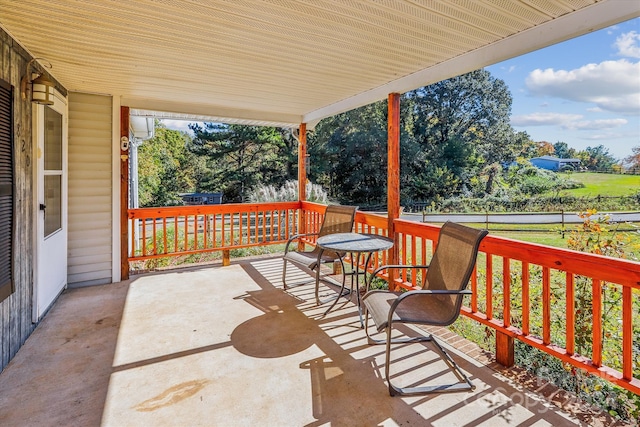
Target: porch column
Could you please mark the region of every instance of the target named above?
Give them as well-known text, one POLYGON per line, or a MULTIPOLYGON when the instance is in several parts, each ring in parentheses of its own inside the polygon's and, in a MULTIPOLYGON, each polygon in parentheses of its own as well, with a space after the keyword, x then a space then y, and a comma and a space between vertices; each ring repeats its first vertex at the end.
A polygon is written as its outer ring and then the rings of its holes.
POLYGON ((301 123, 299 127, 299 131, 298 160, 298 171, 299 197, 299 201, 306 201, 306 183, 307 179, 306 162, 307 149, 306 128, 306 123, 301 123))
MULTIPOLYGON (((394 240, 394 245, 389 254, 389 264, 399 264, 399 240, 396 234, 394 224, 394 220, 400 217, 400 183, 399 179, 400 159, 400 94, 396 93, 392 93, 388 95, 388 178, 387 183, 388 227, 389 237, 394 240)), ((395 276, 390 270, 389 276, 390 290, 395 276)))
MULTIPOLYGON (((306 123, 301 123, 299 127, 298 146, 298 192, 299 196, 298 199, 300 203, 306 200, 306 187, 307 177, 306 164, 307 150, 306 127, 306 123)), ((298 233, 306 233, 306 221, 304 211, 300 209, 300 213, 298 217, 298 233)), ((298 248, 299 251, 304 251, 304 243, 299 239, 298 248)))
MULTIPOLYGON (((121 143, 120 155, 120 224, 121 276, 121 280, 129 280, 128 248, 128 217, 129 195, 129 162, 128 149, 123 151, 121 143)), ((125 106, 121 106, 120 111, 120 141, 124 139, 129 140, 129 129, 130 125, 129 118, 129 107, 125 106)))

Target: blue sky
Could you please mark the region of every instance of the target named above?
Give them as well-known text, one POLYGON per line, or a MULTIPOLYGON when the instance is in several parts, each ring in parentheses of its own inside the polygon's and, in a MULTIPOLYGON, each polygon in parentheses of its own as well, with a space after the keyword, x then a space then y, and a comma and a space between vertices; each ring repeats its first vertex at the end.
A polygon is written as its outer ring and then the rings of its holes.
POLYGON ((486 68, 492 75, 505 81, 509 87, 513 98, 511 122, 516 130, 527 132, 534 141, 565 142, 571 147, 579 150, 600 145, 605 146, 614 157, 621 159, 631 154, 632 147, 640 145, 640 18, 630 21, 515 58, 486 68))
MULTIPOLYGON (((513 99, 511 122, 516 130, 527 132, 534 141, 565 142, 571 147, 579 150, 600 145, 604 145, 615 158, 622 159, 630 155, 632 147, 640 145, 640 18, 632 20, 485 68, 493 75, 505 81, 510 89, 513 99)), ((188 131, 187 121, 165 120, 166 127, 188 131)))

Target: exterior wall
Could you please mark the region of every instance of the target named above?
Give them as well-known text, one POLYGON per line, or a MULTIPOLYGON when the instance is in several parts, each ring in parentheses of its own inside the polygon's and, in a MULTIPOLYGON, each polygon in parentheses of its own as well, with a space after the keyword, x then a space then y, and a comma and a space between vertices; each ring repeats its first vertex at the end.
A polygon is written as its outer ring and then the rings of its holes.
POLYGON ((535 166, 544 169, 555 171, 557 171, 559 167, 559 163, 557 161, 544 159, 531 159, 531 163, 535 166))
POLYGON ((70 287, 87 286, 112 282, 112 178, 112 98, 107 96, 70 92, 69 97, 69 166, 68 267, 68 282, 70 287))
MULTIPOLYGON (((32 130, 32 103, 21 99, 20 82, 26 71, 26 67, 31 57, 22 47, 0 28, 0 78, 10 83, 14 87, 13 118, 14 193, 13 273, 15 292, 0 303, 0 371, 5 367, 35 328, 32 319, 34 272, 34 249, 35 245, 34 226, 35 217, 34 198, 34 170, 32 130)), ((59 91, 66 96, 66 90, 56 83, 59 91)))

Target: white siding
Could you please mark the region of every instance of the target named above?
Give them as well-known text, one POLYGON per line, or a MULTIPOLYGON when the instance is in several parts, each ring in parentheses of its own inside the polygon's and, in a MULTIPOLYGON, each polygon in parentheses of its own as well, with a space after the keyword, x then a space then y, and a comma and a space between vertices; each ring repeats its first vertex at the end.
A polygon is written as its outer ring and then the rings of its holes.
POLYGON ((112 148, 112 97, 72 92, 69 96, 69 166, 68 183, 69 187, 68 240, 68 282, 70 286, 85 286, 112 282, 112 148))

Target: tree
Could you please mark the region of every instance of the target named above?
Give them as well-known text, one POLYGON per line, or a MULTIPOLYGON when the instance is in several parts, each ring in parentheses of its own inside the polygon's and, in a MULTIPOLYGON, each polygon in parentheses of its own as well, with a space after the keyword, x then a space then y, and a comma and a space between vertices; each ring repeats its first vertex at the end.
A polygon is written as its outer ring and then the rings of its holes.
POLYGON ((178 194, 182 192, 190 192, 195 190, 198 174, 202 172, 204 165, 194 154, 189 151, 189 146, 191 139, 187 133, 169 129, 156 121, 155 128, 155 136, 141 145, 138 150, 139 200, 140 206, 144 207, 177 205, 183 203, 178 194))
POLYGON ((636 146, 632 148, 632 155, 629 156, 624 159, 625 163, 628 165, 629 169, 630 169, 636 172, 640 172, 640 146, 636 146))
POLYGON ((519 154, 518 144, 529 138, 525 134, 517 135, 509 124, 512 100, 510 93, 504 81, 494 78, 487 70, 479 70, 408 92, 405 98, 410 105, 406 121, 410 127, 408 131, 411 141, 421 149, 411 164, 410 177, 407 183, 412 188, 412 198, 430 201, 434 198, 455 196, 467 190, 471 179, 486 165, 513 161, 519 154))
POLYGON ((316 127, 316 131, 309 137, 310 171, 310 179, 330 189, 330 196, 344 203, 351 203, 367 206, 386 203, 386 155, 387 133, 386 113, 387 105, 386 101, 380 101, 322 120, 316 127))
POLYGON ((558 141, 553 145, 555 156, 562 159, 575 158, 576 154, 577 153, 575 149, 569 147, 567 143, 558 141))
POLYGON ((210 173, 198 183, 199 189, 209 191, 223 191, 226 201, 243 202, 251 189, 259 183, 279 186, 293 177, 295 158, 295 151, 291 149, 294 139, 283 130, 272 127, 248 126, 205 123, 203 128, 197 124, 189 126, 195 135, 191 148, 192 152, 200 156, 205 156, 210 173))
MULTIPOLYGON (((527 133, 515 133, 510 124, 511 96, 505 83, 492 77, 486 70, 479 70, 409 92, 401 98, 400 178, 401 188, 401 202, 426 201, 457 195, 468 190, 471 181, 483 167, 490 164, 510 162, 526 152, 531 143, 527 133)), ((309 176, 332 190, 330 195, 345 203, 357 203, 361 205, 386 204, 386 180, 387 102, 381 101, 320 121, 310 142, 312 171, 309 176)))
POLYGON ((588 147, 584 150, 577 153, 578 158, 580 158, 583 166, 590 170, 607 170, 612 168, 618 161, 610 154, 608 149, 602 145, 594 147, 588 147))
POLYGON ((541 141, 537 142, 537 156, 555 155, 554 154, 555 152, 554 145, 546 141, 541 141))

